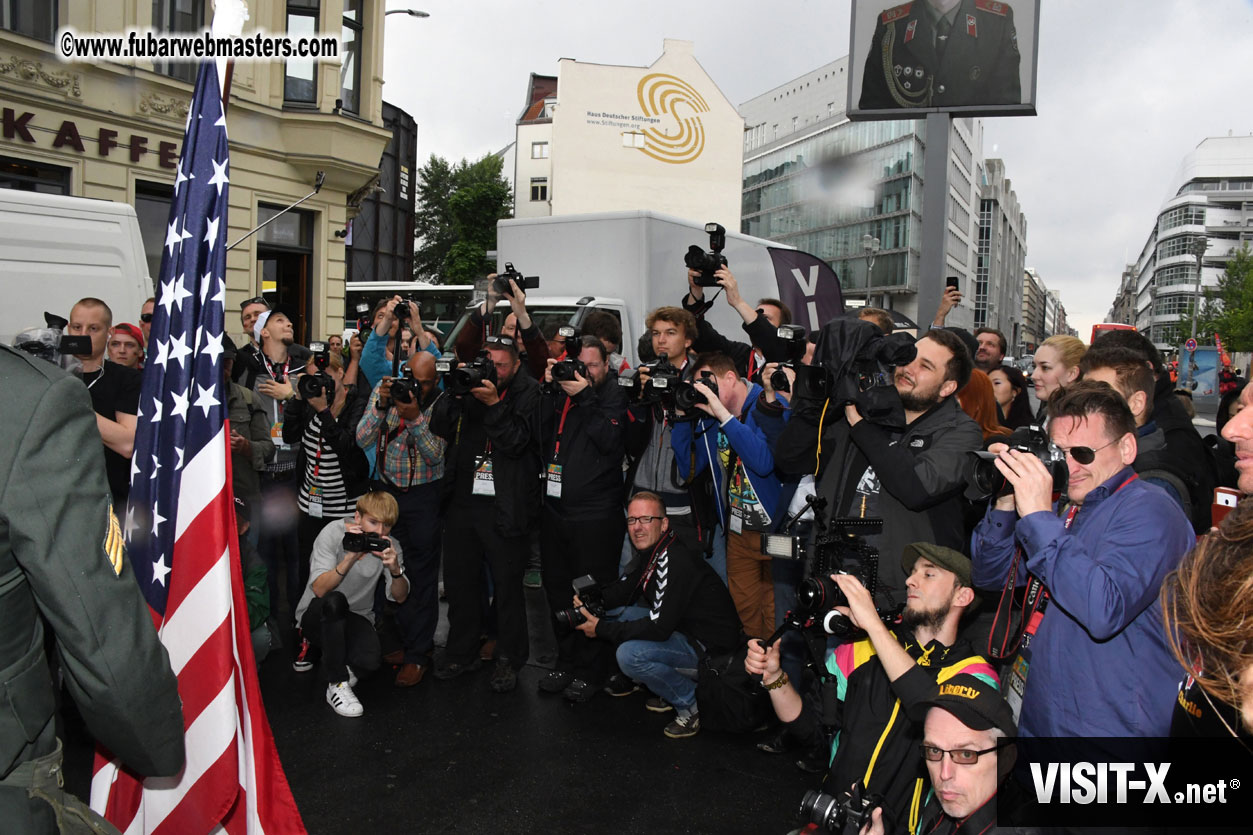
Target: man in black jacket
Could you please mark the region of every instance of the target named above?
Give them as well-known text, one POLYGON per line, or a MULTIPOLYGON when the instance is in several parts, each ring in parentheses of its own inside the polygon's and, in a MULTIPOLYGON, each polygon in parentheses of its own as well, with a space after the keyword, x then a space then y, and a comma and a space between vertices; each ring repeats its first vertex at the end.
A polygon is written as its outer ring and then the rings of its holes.
POLYGON ((894 369, 894 385, 904 407, 906 421, 903 429, 891 428, 863 419, 852 403, 845 406, 797 396, 775 449, 775 465, 784 472, 797 475, 817 472, 816 494, 826 499, 826 521, 836 517, 882 518, 883 533, 866 538, 885 557, 879 561, 879 597, 882 604, 904 603, 905 577, 898 562, 886 556, 901 553, 906 544, 923 540, 966 552, 962 497, 968 453, 982 447, 982 431, 960 408, 953 394, 969 380, 974 361, 959 336, 947 330, 930 330, 916 342, 917 356, 910 364, 894 369))
POLYGON ((791 310, 779 299, 761 298, 755 307, 748 304, 739 293, 738 283, 728 267, 723 266, 714 275, 723 291, 726 300, 739 314, 743 320, 743 329, 750 339, 749 343, 734 341, 720 333, 703 317, 712 306, 712 301, 705 300, 703 287, 694 280, 701 275, 697 270, 688 270, 689 291, 683 300, 683 307, 697 317, 698 333, 692 347, 697 353, 720 352, 733 358, 740 375, 752 381, 767 362, 786 362, 789 358, 787 343, 777 335, 778 326, 792 324, 791 310))
POLYGON ((496 381, 485 379, 467 395, 441 398, 432 413, 432 431, 449 441, 445 477, 451 488, 451 500, 445 518, 444 538, 447 544, 444 577, 450 627, 444 657, 433 673, 438 679, 450 679, 478 666, 482 564, 486 559, 491 573, 498 614, 499 636, 491 687, 498 693, 516 688, 516 673, 528 660, 529 644, 522 581, 529 545, 528 533, 540 510, 540 385, 522 370, 515 340, 505 336, 488 336, 485 352, 495 370, 496 381))
POLYGON ((666 736, 674 739, 694 736, 699 730, 699 716, 696 701, 696 673, 701 655, 728 651, 740 641, 739 619, 727 588, 706 562, 671 533, 664 503, 655 493, 637 492, 628 505, 627 527, 635 554, 624 575, 601 591, 606 609, 640 606, 617 620, 600 619, 576 596, 573 601, 587 620, 578 627, 589 639, 598 637, 617 644, 617 660, 624 674, 652 690, 660 698, 649 701, 648 708, 658 713, 674 709, 677 717, 663 729, 666 736))
MULTIPOLYGON (((552 391, 544 397, 542 408, 546 494, 540 537, 543 582, 550 608, 555 612, 572 606, 572 580, 590 574, 600 585, 610 582, 616 574, 625 526, 620 500, 627 403, 625 395, 608 363, 608 354, 599 338, 584 336, 577 359, 586 368, 586 376, 576 370, 574 378, 553 382, 554 360, 549 359, 545 378, 552 391)), ((602 643, 588 640, 580 632, 563 631, 555 622, 558 638, 558 668, 540 680, 539 689, 551 693, 562 692, 571 701, 585 701, 605 682, 609 660, 602 643)))

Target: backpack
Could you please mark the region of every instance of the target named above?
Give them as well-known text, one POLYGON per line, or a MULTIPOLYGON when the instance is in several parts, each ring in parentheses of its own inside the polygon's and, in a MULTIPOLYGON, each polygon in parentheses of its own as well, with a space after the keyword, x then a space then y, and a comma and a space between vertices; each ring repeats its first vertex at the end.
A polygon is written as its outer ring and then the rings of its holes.
POLYGON ((699 663, 696 697, 702 724, 708 727, 736 733, 745 733, 759 729, 773 714, 769 695, 746 670, 744 665, 747 653, 747 644, 729 652, 703 655, 699 663))

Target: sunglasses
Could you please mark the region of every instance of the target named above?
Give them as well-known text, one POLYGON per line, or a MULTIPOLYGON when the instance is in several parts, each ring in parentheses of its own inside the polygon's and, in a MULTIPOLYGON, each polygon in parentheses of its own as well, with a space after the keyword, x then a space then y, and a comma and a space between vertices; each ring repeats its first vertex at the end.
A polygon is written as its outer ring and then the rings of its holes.
POLYGON ((947 753, 954 763, 962 765, 972 765, 978 762, 980 756, 997 750, 996 746, 987 749, 979 750, 960 749, 948 750, 923 744, 920 749, 925 759, 932 762, 940 762, 947 753))
POLYGON ((513 347, 515 344, 515 340, 511 337, 499 335, 492 335, 487 337, 485 341, 487 344, 498 345, 509 347, 513 347))
POLYGON ((269 307, 269 303, 264 296, 258 296, 247 299, 240 303, 240 307, 241 311, 251 304, 263 304, 269 307))
POLYGON ((1064 454, 1068 455, 1081 465, 1089 465, 1095 460, 1096 452, 1106 448, 1117 442, 1121 439, 1115 439, 1106 444, 1096 448, 1092 448, 1084 446, 1077 446, 1061 450, 1064 454))
POLYGON ((153 318, 153 313, 141 313, 140 318, 141 322, 146 323, 150 323, 153 318))

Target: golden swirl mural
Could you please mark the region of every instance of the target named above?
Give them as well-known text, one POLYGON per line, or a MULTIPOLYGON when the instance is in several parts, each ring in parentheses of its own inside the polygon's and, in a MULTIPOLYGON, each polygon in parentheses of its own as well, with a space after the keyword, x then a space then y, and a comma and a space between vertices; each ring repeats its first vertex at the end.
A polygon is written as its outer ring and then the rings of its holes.
POLYGON ((637 89, 638 102, 646 116, 665 118, 678 128, 676 136, 653 127, 643 129, 644 146, 638 150, 660 161, 673 164, 685 164, 698 158, 704 149, 705 133, 699 114, 709 112, 710 108, 702 96, 691 86, 675 76, 654 72, 642 78, 637 89))

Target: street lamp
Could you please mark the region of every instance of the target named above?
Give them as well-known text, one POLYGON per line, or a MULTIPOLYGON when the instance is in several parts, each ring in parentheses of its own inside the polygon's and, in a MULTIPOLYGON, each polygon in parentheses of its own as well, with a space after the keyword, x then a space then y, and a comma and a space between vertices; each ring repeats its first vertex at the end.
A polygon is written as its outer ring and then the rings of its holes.
POLYGON ((879 238, 868 233, 863 235, 862 240, 862 245, 867 261, 867 286, 866 303, 870 304, 870 298, 869 289, 872 284, 872 275, 873 265, 880 248, 881 243, 879 238))
POLYGON ((417 18, 426 18, 430 16, 428 12, 411 9, 397 9, 385 11, 385 16, 395 14, 403 14, 417 18))
MULTIPOLYGON (((1195 239, 1189 248, 1196 259, 1196 282, 1193 294, 1191 324, 1191 344, 1195 344, 1197 332, 1198 314, 1202 281, 1202 261, 1209 244, 1207 238, 1203 236, 1195 239)), ((1193 369, 1195 364, 1194 359, 1195 351, 1189 351, 1188 365, 1184 387, 1188 392, 1192 391, 1193 369)))

